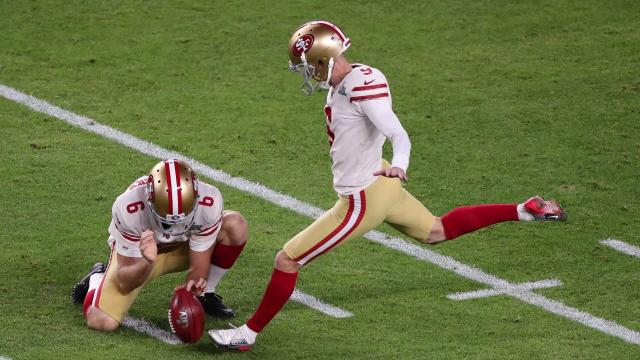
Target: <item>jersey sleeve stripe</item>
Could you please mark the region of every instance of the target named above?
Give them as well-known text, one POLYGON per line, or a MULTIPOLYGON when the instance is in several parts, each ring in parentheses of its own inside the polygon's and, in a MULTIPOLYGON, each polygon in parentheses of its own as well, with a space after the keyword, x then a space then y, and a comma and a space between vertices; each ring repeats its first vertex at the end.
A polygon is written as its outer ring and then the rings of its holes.
POLYGON ((199 233, 201 233, 206 232, 215 227, 219 224, 219 222, 206 228, 200 230, 199 233))
POLYGON ((125 239, 135 242, 140 241, 140 237, 126 232, 122 230, 116 225, 116 228, 125 239))
POLYGON ((220 221, 214 225, 215 226, 203 230, 196 234, 198 236, 207 236, 212 234, 218 229, 218 225, 219 227, 221 221, 220 221))
POLYGON ((376 94, 363 96, 350 97, 350 102, 363 101, 373 99, 388 97, 390 95, 387 93, 380 93, 376 94))
POLYGON ((384 84, 367 85, 363 86, 358 86, 353 88, 352 91, 364 91, 369 90, 382 88, 386 88, 388 87, 386 83, 382 83, 384 84))
POLYGON ((140 239, 139 237, 135 237, 123 232, 119 230, 122 236, 126 239, 130 241, 136 242, 141 240, 140 239))
POLYGON ((218 230, 218 227, 219 223, 215 225, 217 226, 212 227, 214 228, 210 230, 205 233, 201 232, 200 232, 195 235, 202 236, 208 236, 212 234, 218 230))

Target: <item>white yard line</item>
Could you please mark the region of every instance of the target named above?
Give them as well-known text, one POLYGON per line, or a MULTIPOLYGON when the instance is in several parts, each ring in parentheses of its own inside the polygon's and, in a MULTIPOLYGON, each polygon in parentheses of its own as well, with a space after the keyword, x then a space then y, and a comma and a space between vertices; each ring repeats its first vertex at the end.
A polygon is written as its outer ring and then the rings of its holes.
POLYGON ((334 306, 326 303, 310 295, 305 294, 295 289, 290 299, 296 301, 314 309, 327 315, 336 318, 344 318, 353 316, 353 314, 349 312, 334 306))
POLYGON ((503 288, 496 288, 467 292, 461 292, 447 295, 447 298, 454 300, 465 300, 500 295, 507 295, 513 292, 518 292, 529 291, 534 289, 547 288, 561 286, 562 282, 556 279, 550 279, 546 280, 516 284, 503 288))
MULTIPOLYGON (((182 344, 183 343, 176 335, 169 331, 164 330, 158 327, 153 323, 127 315, 126 315, 122 323, 122 326, 132 329, 138 332, 146 334, 159 340, 164 343, 172 345, 182 344)), ((326 303, 310 295, 302 293, 296 289, 292 295, 291 299, 314 309, 322 313, 335 318, 344 318, 353 316, 352 313, 326 303)), ((4 360, 1 356, 0 360, 4 360)))
MULTIPOLYGON (((36 111, 52 116, 88 131, 113 140, 137 151, 160 159, 167 158, 174 158, 189 162, 196 171, 213 180, 252 194, 300 214, 315 218, 321 215, 324 210, 298 200, 288 195, 280 193, 260 184, 236 177, 203 164, 176 152, 170 151, 110 127, 98 123, 94 120, 57 107, 47 102, 25 94, 14 89, 0 84, 0 95, 10 100, 24 105, 36 111)), ((492 288, 502 289, 516 287, 516 285, 449 257, 424 248, 396 237, 391 237, 376 230, 365 235, 369 240, 404 253, 417 259, 431 263, 469 279, 488 285, 492 288)), ((600 318, 550 299, 526 289, 515 291, 505 291, 504 294, 541 308, 547 311, 564 317, 607 334, 618 337, 630 343, 640 345, 640 332, 629 329, 608 320, 600 318)))
POLYGON ((4 356, 0 356, 0 360, 12 360, 9 358, 4 356))
POLYGON ((153 337, 167 344, 173 345, 182 344, 181 340, 171 332, 164 330, 158 327, 154 324, 149 322, 126 315, 123 320, 122 324, 123 326, 148 335, 153 337))
POLYGON ((640 247, 635 246, 616 239, 610 239, 601 240, 600 243, 604 245, 614 249, 625 254, 640 258, 640 247))

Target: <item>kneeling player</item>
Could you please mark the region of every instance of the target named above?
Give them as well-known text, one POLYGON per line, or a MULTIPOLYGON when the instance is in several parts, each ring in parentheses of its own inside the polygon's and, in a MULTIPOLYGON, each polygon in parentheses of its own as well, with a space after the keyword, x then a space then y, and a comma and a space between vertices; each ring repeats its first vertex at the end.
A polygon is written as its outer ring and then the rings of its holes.
POLYGON ((216 286, 241 253, 246 243, 248 234, 246 222, 240 213, 232 211, 223 211, 223 201, 220 191, 215 187, 198 180, 188 164, 171 159, 160 162, 154 166, 149 175, 139 178, 114 202, 108 240, 111 251, 108 267, 101 263, 95 264, 89 273, 73 287, 72 299, 75 304, 84 303, 83 310, 88 327, 98 330, 111 331, 117 328, 135 299, 145 284, 164 274, 188 270, 183 286, 197 294, 207 314, 222 318, 234 317, 234 311, 226 306, 214 291, 216 286))

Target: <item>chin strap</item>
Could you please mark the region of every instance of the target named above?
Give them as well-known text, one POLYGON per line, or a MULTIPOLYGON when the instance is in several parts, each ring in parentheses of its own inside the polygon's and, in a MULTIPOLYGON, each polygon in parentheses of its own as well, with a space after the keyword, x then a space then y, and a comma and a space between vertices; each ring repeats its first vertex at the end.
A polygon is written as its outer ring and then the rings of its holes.
POLYGON ((307 63, 305 53, 302 53, 301 56, 302 63, 298 65, 293 65, 290 60, 289 65, 290 71, 295 72, 300 71, 300 67, 302 67, 302 71, 303 83, 300 88, 302 92, 309 96, 310 96, 318 89, 324 89, 326 90, 331 88, 330 80, 332 75, 333 69, 335 62, 334 58, 330 58, 328 65, 327 78, 323 81, 316 81, 313 78, 315 72, 315 68, 307 63))
POLYGON ((329 61, 328 67, 327 78, 326 80, 318 83, 318 86, 323 89, 329 89, 331 86, 330 82, 332 74, 334 63, 334 58, 330 58, 329 61))

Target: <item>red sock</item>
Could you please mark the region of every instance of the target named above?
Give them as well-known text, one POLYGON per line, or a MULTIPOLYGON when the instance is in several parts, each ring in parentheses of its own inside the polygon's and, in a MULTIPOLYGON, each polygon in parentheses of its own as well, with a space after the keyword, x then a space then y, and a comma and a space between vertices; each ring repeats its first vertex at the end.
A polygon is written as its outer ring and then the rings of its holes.
POLYGON ((212 264, 221 268, 226 269, 231 268, 243 250, 246 244, 246 242, 241 245, 237 246, 225 245, 220 243, 216 243, 211 260, 212 264))
POLYGON ((95 289, 91 289, 86 295, 83 304, 83 314, 85 318, 86 318, 89 308, 92 304, 95 292, 95 289))
POLYGON ((259 333, 275 316, 287 302, 294 290, 298 273, 287 273, 274 268, 273 273, 262 300, 254 315, 247 321, 247 326, 252 330, 259 333))
POLYGON ((486 205, 467 206, 455 208, 441 218, 445 234, 447 240, 453 239, 462 235, 491 225, 496 223, 508 221, 518 221, 517 204, 484 204, 486 205))

